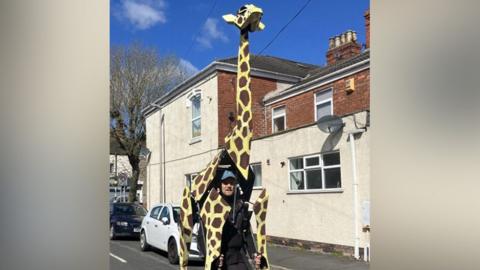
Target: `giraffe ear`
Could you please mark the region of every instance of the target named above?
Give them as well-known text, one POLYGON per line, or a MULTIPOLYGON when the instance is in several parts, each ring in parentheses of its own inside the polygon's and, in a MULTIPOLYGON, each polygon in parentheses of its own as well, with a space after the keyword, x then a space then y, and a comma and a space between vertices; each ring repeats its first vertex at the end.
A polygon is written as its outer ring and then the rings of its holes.
POLYGON ((236 22, 236 16, 235 16, 231 14, 226 14, 228 15, 223 15, 223 19, 228 23, 233 24, 236 22))
POLYGON ((265 28, 265 24, 264 24, 261 22, 259 22, 258 27, 259 30, 263 30, 265 28))

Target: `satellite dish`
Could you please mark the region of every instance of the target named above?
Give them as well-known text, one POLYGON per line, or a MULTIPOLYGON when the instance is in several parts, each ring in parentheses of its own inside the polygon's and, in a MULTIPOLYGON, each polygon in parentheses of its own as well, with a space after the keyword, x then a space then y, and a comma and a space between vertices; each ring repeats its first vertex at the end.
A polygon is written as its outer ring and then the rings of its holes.
POLYGON ((326 115, 317 120, 317 125, 319 129, 326 133, 334 133, 340 130, 344 127, 345 124, 343 122, 341 118, 335 115, 326 115))

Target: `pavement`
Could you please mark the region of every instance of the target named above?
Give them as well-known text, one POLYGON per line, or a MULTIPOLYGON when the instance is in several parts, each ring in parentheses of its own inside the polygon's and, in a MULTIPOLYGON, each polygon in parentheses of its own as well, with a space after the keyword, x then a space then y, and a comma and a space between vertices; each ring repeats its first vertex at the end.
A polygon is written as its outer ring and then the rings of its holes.
MULTIPOLYGON (((271 270, 365 270, 369 269, 369 263, 354 260, 350 258, 314 252, 280 246, 272 245, 268 247, 268 254, 271 267, 271 270)), ((143 252, 139 249, 139 241, 130 239, 116 240, 110 242, 110 270, 151 270, 160 269, 179 270, 178 265, 173 265, 169 264, 166 253, 158 250, 143 252)), ((197 270, 204 269, 203 264, 196 262, 192 262, 187 269, 192 270, 197 270)))
POLYGON ((303 250, 295 248, 290 248, 282 246, 268 246, 268 256, 273 270, 369 270, 369 263, 362 261, 358 261, 351 258, 329 254, 325 254, 303 250))

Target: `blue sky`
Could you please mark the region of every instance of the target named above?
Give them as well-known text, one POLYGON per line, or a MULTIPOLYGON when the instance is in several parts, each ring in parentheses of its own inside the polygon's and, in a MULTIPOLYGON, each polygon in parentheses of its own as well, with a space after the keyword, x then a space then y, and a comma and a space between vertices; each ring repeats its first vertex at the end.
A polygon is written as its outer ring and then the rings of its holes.
MULTIPOLYGON (((250 3, 262 8, 264 12, 262 20, 266 26, 265 31, 255 32, 250 35, 251 52, 257 54, 269 43, 280 30, 297 12, 308 0, 260 0, 256 1, 220 0, 204 0, 200 1, 188 0, 111 0, 110 31, 110 45, 124 45, 134 42, 139 42, 147 46, 153 46, 162 54, 174 54, 180 58, 184 64, 194 70, 201 69, 216 59, 236 56, 239 37, 239 31, 232 25, 225 23, 222 19, 222 15, 230 13, 234 14, 242 5, 250 3)), ((312 0, 299 16, 288 26, 262 54, 274 56, 307 63, 325 65, 325 54, 328 47, 328 39, 349 29, 356 31, 360 42, 365 43, 365 28, 363 14, 369 7, 369 0, 326 1, 312 0)))

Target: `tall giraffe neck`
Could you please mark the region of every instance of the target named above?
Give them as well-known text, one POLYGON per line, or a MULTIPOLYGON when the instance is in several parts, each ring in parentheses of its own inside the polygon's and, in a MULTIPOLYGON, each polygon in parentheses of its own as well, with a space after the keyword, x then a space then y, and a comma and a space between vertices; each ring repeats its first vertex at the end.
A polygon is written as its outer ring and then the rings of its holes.
POLYGON ((248 30, 241 30, 240 41, 238 53, 237 82, 236 100, 237 118, 237 127, 248 125, 251 129, 250 124, 249 126, 252 117, 251 112, 251 101, 250 80, 251 82, 250 73, 250 56, 249 49, 248 30))

